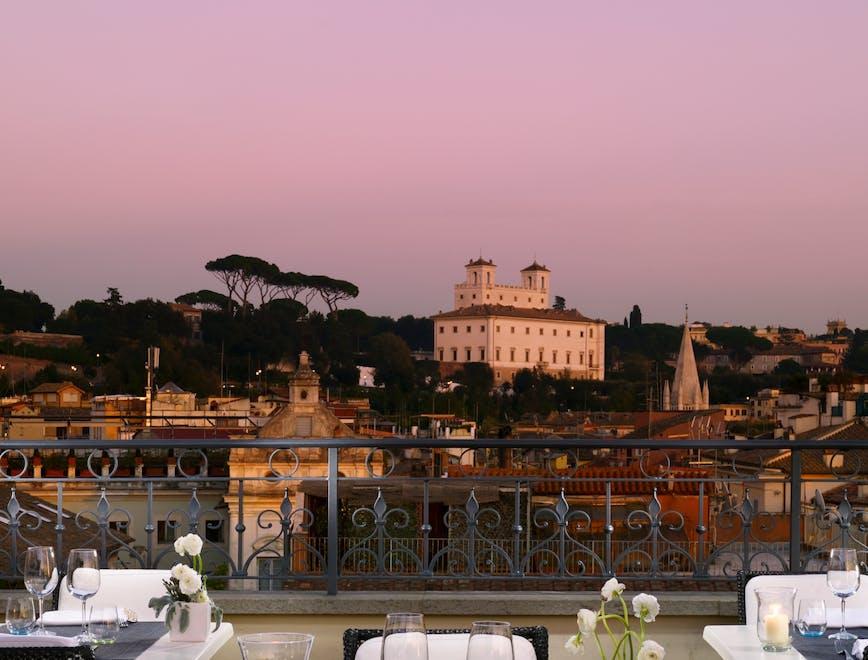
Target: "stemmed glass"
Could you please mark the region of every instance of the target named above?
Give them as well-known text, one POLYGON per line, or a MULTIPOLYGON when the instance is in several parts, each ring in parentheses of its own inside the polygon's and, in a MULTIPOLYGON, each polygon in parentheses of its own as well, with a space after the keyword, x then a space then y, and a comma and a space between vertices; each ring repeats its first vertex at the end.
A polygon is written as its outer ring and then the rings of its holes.
POLYGON ((469 639, 466 660, 514 660, 514 655, 510 623, 498 621, 479 621, 473 623, 469 639))
POLYGON ((43 618, 43 599, 54 591, 58 582, 58 574, 55 559, 54 548, 47 546, 29 547, 25 552, 24 573, 24 581, 27 591, 38 600, 38 628, 30 634, 36 635, 51 636, 57 634, 45 629, 43 618))
POLYGON ((381 660, 428 660, 428 653, 427 636, 422 614, 412 613, 389 613, 387 617, 383 633, 383 639, 381 653, 381 660))
POLYGON ((860 573, 856 550, 848 548, 834 548, 830 552, 827 574, 827 583, 833 594, 841 598, 841 629, 837 632, 829 635, 829 639, 842 640, 853 640, 858 637, 845 629, 845 607, 846 599, 858 591, 860 584, 860 573))
POLYGON ((98 557, 96 551, 92 549, 74 549, 70 551, 67 566, 67 588, 71 594, 82 601, 82 632, 76 639, 82 644, 90 644, 92 640, 89 630, 89 625, 86 610, 86 600, 98 592, 100 585, 100 577, 98 557))

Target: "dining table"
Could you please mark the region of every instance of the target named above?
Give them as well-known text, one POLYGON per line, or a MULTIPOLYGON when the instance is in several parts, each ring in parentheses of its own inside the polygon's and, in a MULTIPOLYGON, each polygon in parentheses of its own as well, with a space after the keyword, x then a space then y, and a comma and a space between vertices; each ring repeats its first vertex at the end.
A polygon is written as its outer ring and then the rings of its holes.
MULTIPOLYGON (((164 622, 137 622, 121 628, 115 643, 95 646, 95 656, 97 660, 209 660, 228 642, 232 640, 234 633, 232 624, 224 621, 204 642, 174 642, 169 639, 169 635, 164 622)), ((80 633, 81 626, 45 626, 50 630, 63 637, 73 637, 80 633)), ((33 646, 39 646, 40 637, 32 636, 33 646)))
MULTIPOLYGON (((798 634, 794 635, 792 648, 785 652, 764 652, 754 626, 742 625, 712 625, 704 627, 703 640, 724 660, 850 660, 842 651, 852 651, 853 642, 841 643, 828 639, 825 635, 821 637, 803 637, 798 634)), ((868 628, 847 628, 861 639, 868 638, 868 628)), ((856 660, 862 660, 861 656, 856 660)))

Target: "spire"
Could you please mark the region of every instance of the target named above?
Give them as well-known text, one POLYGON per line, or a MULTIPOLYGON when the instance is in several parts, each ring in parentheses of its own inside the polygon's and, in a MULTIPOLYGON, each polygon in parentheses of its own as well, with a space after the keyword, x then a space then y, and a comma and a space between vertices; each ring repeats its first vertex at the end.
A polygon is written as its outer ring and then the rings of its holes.
POLYGON ((671 394, 669 380, 667 379, 664 384, 663 394, 662 409, 665 411, 669 411, 671 408, 671 394))
POLYGON ((702 389, 703 409, 710 409, 710 392, 707 378, 703 383, 702 389))
POLYGON ((692 410, 703 409, 703 394, 700 384, 696 362, 689 330, 689 324, 685 322, 684 328, 672 389, 672 397, 675 410, 692 410))

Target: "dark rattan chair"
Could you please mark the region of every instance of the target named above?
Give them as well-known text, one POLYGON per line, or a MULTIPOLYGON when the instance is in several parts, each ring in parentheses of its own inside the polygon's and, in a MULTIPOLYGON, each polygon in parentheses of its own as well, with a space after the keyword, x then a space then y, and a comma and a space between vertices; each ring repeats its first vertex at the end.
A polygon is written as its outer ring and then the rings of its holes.
POLYGON ((786 575, 786 572, 776 571, 739 571, 737 574, 737 600, 739 624, 746 625, 746 587, 748 582, 754 577, 764 575, 786 575))
POLYGON ((77 647, 32 647, 4 648, 0 649, 0 660, 94 660, 95 656, 93 651, 90 647, 84 646, 77 647))
MULTIPOLYGON (((534 627, 512 627, 512 634, 526 638, 532 645, 538 660, 548 660, 548 633, 547 628, 540 626, 534 627)), ((346 629, 343 638, 344 653, 343 660, 354 660, 356 653, 363 642, 382 635, 382 629, 346 629)), ((470 629, 436 629, 427 631, 429 635, 444 634, 456 634, 469 633, 470 629)))

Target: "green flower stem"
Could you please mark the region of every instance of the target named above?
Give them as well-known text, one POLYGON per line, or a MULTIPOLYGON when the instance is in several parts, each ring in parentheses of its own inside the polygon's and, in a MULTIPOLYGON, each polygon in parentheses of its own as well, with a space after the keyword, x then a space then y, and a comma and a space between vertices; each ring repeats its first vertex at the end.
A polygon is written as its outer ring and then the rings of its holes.
POLYGON ((614 635, 612 631, 607 622, 608 618, 614 618, 621 619, 616 615, 606 614, 605 609, 605 601, 601 605, 600 614, 598 618, 602 621, 605 628, 607 632, 614 647, 616 646, 616 640, 614 635))
POLYGON ((599 651, 601 660, 605 660, 605 653, 598 635, 594 630, 593 636, 599 651))
POLYGON ((625 635, 627 636, 630 649, 630 658, 634 658, 634 654, 631 631, 629 627, 629 613, 627 605, 621 594, 622 593, 618 593, 618 598, 621 604, 624 615, 625 635))

